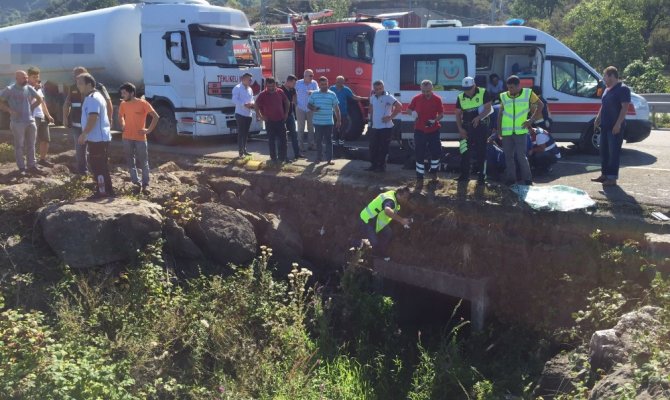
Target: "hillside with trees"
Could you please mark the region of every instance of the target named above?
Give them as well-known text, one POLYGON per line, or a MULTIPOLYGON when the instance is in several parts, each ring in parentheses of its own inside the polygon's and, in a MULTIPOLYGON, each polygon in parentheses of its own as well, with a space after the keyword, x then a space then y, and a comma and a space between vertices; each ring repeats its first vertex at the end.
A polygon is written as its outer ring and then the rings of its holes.
MULTIPOLYGON (((611 64, 625 72, 627 66, 634 64, 628 71, 636 84, 645 82, 635 89, 662 92, 670 90, 670 82, 663 76, 669 72, 670 58, 670 3, 666 0, 640 0, 631 2, 622 0, 514 0, 507 2, 500 0, 448 0, 445 4, 427 0, 410 0, 401 6, 460 19, 467 25, 482 23, 501 23, 510 18, 524 18, 527 24, 547 32, 563 41, 589 63, 599 70, 611 64)), ((356 12, 368 10, 397 10, 400 3, 392 1, 364 0, 209 0, 212 4, 236 8, 244 10, 252 23, 263 22, 268 24, 285 23, 287 11, 304 12, 329 8, 335 11, 335 18, 347 17, 356 12)), ((0 26, 38 20, 122 4, 139 2, 134 0, 4 0, 0 26)))

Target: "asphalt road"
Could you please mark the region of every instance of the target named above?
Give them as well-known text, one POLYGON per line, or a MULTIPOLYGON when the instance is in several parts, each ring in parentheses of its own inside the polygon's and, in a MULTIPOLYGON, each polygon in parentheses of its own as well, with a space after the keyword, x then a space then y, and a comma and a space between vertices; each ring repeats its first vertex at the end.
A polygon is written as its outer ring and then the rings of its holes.
MULTIPOLYGON (((620 172, 619 187, 604 189, 601 185, 589 181, 600 173, 600 156, 583 154, 576 150, 571 143, 559 143, 563 156, 550 175, 536 178, 536 184, 559 184, 577 187, 586 191, 595 199, 620 203, 626 203, 634 207, 639 204, 657 207, 659 211, 670 213, 670 130, 654 130, 648 139, 640 143, 624 144, 621 157, 622 168, 620 172)), ((237 156, 237 146, 233 138, 212 138, 203 140, 187 140, 182 145, 175 147, 152 145, 150 149, 171 153, 219 158, 233 158, 237 156)), ((265 160, 269 159, 267 143, 262 135, 250 141, 249 147, 256 159, 265 160)), ((368 164, 364 161, 352 160, 337 160, 336 165, 328 168, 347 170, 363 168, 368 164)), ((390 165, 386 175, 397 173, 406 176, 412 176, 413 171, 402 170, 402 166, 390 165)), ((354 142, 348 142, 347 146, 356 147, 364 151, 368 144, 364 139, 354 142)), ((310 165, 309 158, 313 159, 315 153, 308 151, 308 161, 299 161, 297 165, 310 165)), ((456 146, 456 142, 444 142, 445 147, 456 146)), ((445 178, 452 177, 448 173, 445 178)))
MULTIPOLYGON (((622 168, 618 187, 604 189, 601 185, 590 182, 590 178, 598 177, 600 169, 599 156, 580 154, 570 143, 559 143, 563 156, 550 175, 536 178, 535 183, 540 185, 555 184, 573 186, 587 191, 592 198, 602 201, 608 201, 633 207, 644 205, 651 209, 663 212, 670 216, 670 130, 654 130, 648 139, 640 143, 624 144, 621 159, 622 168)), ((196 140, 185 138, 179 146, 150 145, 150 152, 160 152, 164 154, 176 154, 199 157, 231 159, 237 157, 237 146, 234 138, 226 137, 216 137, 196 140)), ((328 170, 330 174, 341 174, 341 178, 363 176, 367 174, 361 171, 369 164, 365 161, 359 160, 337 159, 334 166, 320 167, 328 170)), ((261 134, 250 141, 248 148, 253 154, 255 160, 269 160, 267 140, 261 134)), ((401 165, 389 165, 385 177, 387 182, 397 176, 405 180, 413 177, 414 171, 403 169, 401 165)), ((347 143, 347 147, 356 148, 361 155, 366 153, 367 143, 364 136, 362 140, 347 143)), ((299 160, 295 165, 307 168, 314 168, 312 161, 315 157, 315 152, 309 151, 307 160, 299 160)), ((52 128, 52 136, 61 136, 67 133, 66 128, 52 128)), ((456 176, 446 173, 439 176, 447 180, 456 176)), ((445 147, 456 146, 457 142, 444 142, 445 147)), ((10 135, 6 130, 3 135, 10 135)))

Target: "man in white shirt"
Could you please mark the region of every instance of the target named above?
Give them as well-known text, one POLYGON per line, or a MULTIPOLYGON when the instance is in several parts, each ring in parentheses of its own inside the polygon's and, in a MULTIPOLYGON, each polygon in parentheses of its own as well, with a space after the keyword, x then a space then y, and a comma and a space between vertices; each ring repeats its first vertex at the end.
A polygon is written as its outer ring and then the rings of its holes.
POLYGON ((79 143, 87 145, 89 161, 94 180, 97 184, 97 190, 90 199, 100 198, 114 195, 108 163, 108 150, 111 137, 110 121, 107 112, 107 103, 104 97, 96 88, 96 81, 90 74, 84 73, 77 76, 76 80, 77 88, 84 97, 81 119, 82 132, 78 139, 79 143))
POLYGON ((385 171, 387 155, 394 125, 393 120, 402 110, 402 104, 393 96, 387 92, 386 93, 383 81, 378 80, 373 83, 373 89, 374 93, 369 99, 369 113, 368 134, 370 137, 370 143, 369 147, 371 164, 366 170, 370 171, 381 172, 385 171))
POLYGON ((309 97, 312 92, 318 91, 318 85, 314 79, 314 72, 310 69, 306 69, 304 72, 304 78, 297 81, 295 87, 297 95, 297 101, 296 114, 298 129, 297 127, 299 144, 302 151, 307 151, 304 135, 305 123, 307 126, 307 141, 309 144, 309 150, 314 149, 314 137, 313 112, 309 109, 308 104, 309 97))
POLYGON ((555 141, 548 131, 538 127, 536 128, 529 128, 529 132, 532 142, 532 146, 528 153, 528 158, 531 168, 534 169, 536 175, 542 175, 551 172, 551 166, 557 162, 561 157, 560 151, 555 141))
MULTIPOLYGON (((33 110, 33 116, 35 119, 37 130, 37 141, 39 144, 39 160, 37 163, 45 167, 53 167, 53 164, 47 160, 48 149, 50 141, 49 124, 54 122, 54 120, 50 114, 46 105, 43 101, 42 103, 33 110)), ((42 99, 44 99, 44 94, 41 88, 40 75, 40 69, 36 67, 30 67, 27 72, 29 84, 35 89, 42 99)))
POLYGON ((254 108, 254 102, 253 91, 251 88, 252 75, 249 73, 244 73, 241 78, 241 82, 233 88, 232 95, 232 100, 235 105, 235 114, 237 125, 238 135, 237 137, 239 157, 250 155, 246 148, 248 139, 250 126, 252 121, 252 112, 254 108))

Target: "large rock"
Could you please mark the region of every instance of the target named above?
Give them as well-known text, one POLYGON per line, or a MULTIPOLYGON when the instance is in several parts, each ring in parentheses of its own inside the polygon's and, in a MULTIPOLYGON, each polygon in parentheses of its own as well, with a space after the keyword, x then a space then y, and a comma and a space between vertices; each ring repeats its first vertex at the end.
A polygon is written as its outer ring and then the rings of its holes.
POLYGON ((293 261, 297 261, 302 257, 303 251, 303 242, 299 233, 289 223, 275 215, 269 213, 267 226, 261 239, 261 243, 272 248, 274 254, 282 258, 287 258, 293 261))
POLYGON ((97 202, 87 201, 79 201, 67 204, 54 204, 41 209, 39 213, 39 221, 44 238, 54 252, 60 256, 64 262, 74 268, 86 268, 131 259, 147 244, 161 237, 162 218, 160 206, 151 202, 117 198, 97 202))
POLYGON ((571 361, 568 353, 561 353, 547 362, 544 367, 542 374, 533 393, 533 398, 553 399, 556 396, 570 394, 576 389, 574 383, 577 379, 577 371, 574 371, 574 363, 571 361))
POLYGON ((175 257, 192 260, 196 260, 202 258, 203 254, 196 244, 187 236, 183 228, 180 226, 172 219, 167 219, 164 226, 163 230, 166 240, 166 244, 167 248, 175 257))
POLYGON ((227 177, 224 176, 220 177, 214 177, 209 179, 208 182, 215 192, 216 192, 220 195, 228 191, 232 191, 237 195, 239 195, 246 189, 251 187, 251 183, 247 180, 242 178, 232 177, 227 177))
POLYGON ((592 369, 594 372, 600 369, 607 370, 616 365, 625 362, 632 356, 643 350, 641 346, 639 338, 643 335, 653 339, 660 326, 660 322, 657 318, 660 309, 656 307, 646 306, 638 310, 623 315, 618 322, 613 328, 595 332, 592 336, 589 347, 589 356, 592 369))
POLYGON ((40 197, 49 197, 48 192, 64 185, 64 182, 58 179, 50 178, 33 178, 20 183, 7 186, 0 188, 0 209, 7 209, 15 207, 29 208, 34 203, 36 209, 39 205, 40 197))
POLYGON ((222 264, 232 263, 237 264, 244 264, 250 262, 256 254, 258 245, 252 224, 243 216, 233 208, 217 203, 206 203, 196 207, 202 217, 197 221, 191 221, 186 228, 186 233, 200 248, 206 254, 213 259, 222 264))

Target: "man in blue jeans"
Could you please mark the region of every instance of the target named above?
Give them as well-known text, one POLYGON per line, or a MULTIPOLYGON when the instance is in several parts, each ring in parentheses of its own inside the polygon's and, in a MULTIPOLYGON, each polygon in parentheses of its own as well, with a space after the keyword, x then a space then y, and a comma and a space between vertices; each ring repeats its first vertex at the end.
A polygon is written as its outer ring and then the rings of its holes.
POLYGON ((311 93, 308 102, 308 109, 313 112, 313 122, 315 133, 315 137, 317 154, 316 163, 323 162, 324 150, 327 164, 332 165, 333 151, 332 139, 333 127, 337 128, 341 127, 341 119, 337 96, 328 88, 328 80, 325 76, 321 76, 318 82, 319 91, 311 93), (333 115, 335 115, 335 125, 333 126, 333 115))
POLYGON ((618 70, 611 65, 604 70, 604 81, 606 85, 606 89, 602 97, 602 102, 600 110, 594 122, 594 129, 599 127, 601 131, 600 138, 601 174, 598 178, 591 179, 592 181, 602 183, 603 186, 613 186, 617 185, 618 174, 620 165, 620 154, 623 141, 623 133, 625 129, 625 119, 631 99, 631 90, 619 80, 618 70))

